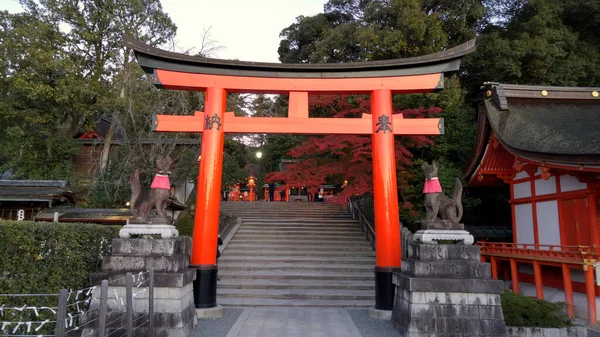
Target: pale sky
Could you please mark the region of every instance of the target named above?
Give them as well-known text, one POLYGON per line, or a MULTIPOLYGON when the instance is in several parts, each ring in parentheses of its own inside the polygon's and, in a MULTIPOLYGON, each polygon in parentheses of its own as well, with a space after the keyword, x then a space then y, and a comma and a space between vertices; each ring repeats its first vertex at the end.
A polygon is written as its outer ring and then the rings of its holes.
MULTIPOLYGON (((178 28, 176 40, 176 47, 181 50, 186 50, 192 48, 196 51, 200 50, 203 31, 210 27, 212 37, 217 43, 225 48, 215 53, 217 58, 264 62, 278 62, 279 33, 284 28, 295 22, 295 18, 300 15, 309 16, 323 11, 323 5, 328 0, 161 0, 164 10, 171 18, 178 28)), ((0 10, 7 10, 11 12, 23 11, 17 0, 0 0, 0 10)))

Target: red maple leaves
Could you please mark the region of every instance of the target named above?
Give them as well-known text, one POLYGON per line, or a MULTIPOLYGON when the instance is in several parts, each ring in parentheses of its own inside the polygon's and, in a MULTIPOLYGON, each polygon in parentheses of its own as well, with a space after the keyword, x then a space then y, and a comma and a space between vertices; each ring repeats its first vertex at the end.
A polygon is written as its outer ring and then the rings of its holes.
MULTIPOLYGON (((297 163, 287 165, 284 171, 269 173, 266 177, 267 182, 282 181, 289 187, 306 187, 309 193, 315 193, 324 184, 342 185, 344 181, 348 182, 347 186, 330 201, 344 203, 350 195, 372 191, 372 159, 371 136, 345 135, 328 135, 313 137, 288 152, 289 156, 298 159, 297 163)), ((317 95, 309 97, 309 108, 312 117, 353 118, 360 118, 362 114, 370 112, 370 101, 368 97, 360 96, 345 96, 317 95)), ((395 136, 395 153, 398 173, 397 178, 400 189, 407 186, 411 177, 406 168, 412 165, 413 154, 411 150, 433 145, 433 141, 429 138, 424 136, 395 136)), ((416 109, 394 110, 394 114, 403 114, 404 118, 422 118, 432 116, 442 111, 438 107, 422 108, 416 109)), ((412 205, 402 205, 410 209, 412 205)))

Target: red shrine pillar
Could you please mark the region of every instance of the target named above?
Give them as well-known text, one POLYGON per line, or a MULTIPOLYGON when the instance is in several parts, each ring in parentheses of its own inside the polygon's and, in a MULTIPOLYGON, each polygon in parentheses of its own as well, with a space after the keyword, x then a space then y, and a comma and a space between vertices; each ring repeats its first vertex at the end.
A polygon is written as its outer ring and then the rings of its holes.
POLYGON ((392 96, 390 90, 375 90, 371 94, 372 123, 373 127, 372 142, 373 176, 375 222, 376 252, 375 283, 375 292, 376 300, 375 309, 384 310, 393 310, 394 288, 392 282, 392 272, 400 270, 401 258, 400 223, 398 207, 395 154, 394 143, 394 134, 392 128, 392 96))
POLYGON ((210 308, 216 306, 217 274, 216 253, 217 249, 222 171, 224 136, 223 120, 226 103, 226 93, 224 89, 218 88, 207 88, 204 118, 204 128, 202 134, 202 147, 201 152, 202 158, 199 170, 197 200, 192 244, 191 267, 196 269, 196 279, 194 283, 194 298, 196 308, 210 308))

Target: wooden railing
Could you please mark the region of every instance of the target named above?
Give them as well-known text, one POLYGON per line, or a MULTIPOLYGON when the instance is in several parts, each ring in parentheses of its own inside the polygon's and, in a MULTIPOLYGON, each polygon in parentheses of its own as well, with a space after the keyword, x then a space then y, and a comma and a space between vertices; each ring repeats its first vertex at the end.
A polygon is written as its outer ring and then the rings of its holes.
POLYGON ((508 257, 527 260, 536 260, 550 262, 555 262, 559 264, 565 263, 582 265, 586 264, 590 264, 590 260, 600 260, 600 251, 599 247, 591 246, 577 246, 555 245, 528 244, 508 243, 495 243, 481 242, 477 244, 481 247, 481 254, 489 256, 508 257))
POLYGON ((479 242, 478 244, 481 248, 481 260, 491 264, 492 277, 498 280, 498 268, 500 261, 508 261, 510 265, 510 276, 514 292, 519 293, 519 279, 518 264, 532 264, 537 298, 544 299, 541 266, 545 265, 562 268, 562 279, 569 316, 574 316, 573 284, 571 278, 571 269, 583 270, 585 277, 585 289, 588 305, 588 317, 591 324, 595 324, 597 320, 596 311, 596 288, 594 277, 594 266, 600 259, 600 248, 595 246, 573 246, 530 244, 508 243, 495 243, 479 242))

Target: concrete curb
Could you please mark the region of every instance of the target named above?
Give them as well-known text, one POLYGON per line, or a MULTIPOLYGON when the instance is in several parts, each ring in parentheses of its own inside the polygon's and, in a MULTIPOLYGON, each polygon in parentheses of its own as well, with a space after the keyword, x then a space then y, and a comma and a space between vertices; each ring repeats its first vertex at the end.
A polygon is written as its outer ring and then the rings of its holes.
POLYGON ((216 307, 206 308, 196 308, 196 315, 198 319, 215 318, 219 318, 223 317, 224 313, 224 310, 222 306, 218 305, 214 306, 216 307))
POLYGON ((381 320, 391 320, 392 312, 392 310, 383 310, 377 309, 374 307, 368 309, 368 313, 370 317, 381 320))
POLYGON ((238 217, 238 218, 235 219, 236 223, 232 229, 228 234, 226 238, 223 239, 223 245, 220 247, 222 248, 221 251, 224 252, 228 244, 232 239, 235 234, 241 225, 243 221, 243 219, 238 217))

